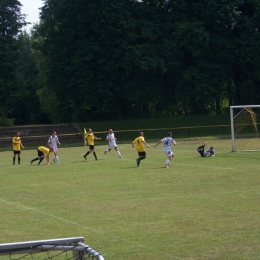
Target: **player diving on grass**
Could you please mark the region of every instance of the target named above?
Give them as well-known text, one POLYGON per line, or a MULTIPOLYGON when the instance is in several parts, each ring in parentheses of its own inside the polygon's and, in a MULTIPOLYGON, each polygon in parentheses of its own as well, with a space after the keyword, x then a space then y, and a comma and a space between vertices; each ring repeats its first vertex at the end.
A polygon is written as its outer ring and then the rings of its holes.
POLYGON ((199 146, 197 149, 198 153, 200 153, 201 157, 214 157, 215 155, 214 147, 211 146, 209 149, 205 150, 206 145, 207 147, 208 142, 205 142, 204 145, 199 146))

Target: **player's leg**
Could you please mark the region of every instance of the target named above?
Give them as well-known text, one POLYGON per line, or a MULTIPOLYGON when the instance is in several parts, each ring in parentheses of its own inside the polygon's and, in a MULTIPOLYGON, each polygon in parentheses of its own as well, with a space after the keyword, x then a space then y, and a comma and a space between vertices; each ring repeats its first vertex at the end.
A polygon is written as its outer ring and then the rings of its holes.
POLYGON ((119 150, 118 149, 117 145, 116 144, 114 148, 119 157, 119 158, 123 158, 119 150))
POLYGON ((19 150, 18 157, 18 163, 19 165, 21 160, 20 159, 20 152, 19 150))
POLYGON ((38 157, 35 158, 30 161, 31 166, 33 162, 41 159, 41 156, 44 154, 42 152, 37 149, 38 157))
POLYGON ((146 157, 146 152, 145 151, 143 152, 138 152, 139 158, 135 161, 137 161, 137 166, 141 166, 140 165, 141 160, 144 160, 146 157))
POLYGON ((165 150, 166 156, 167 154, 167 159, 164 165, 164 168, 168 168, 172 158, 172 156, 174 156, 172 152, 169 150, 165 150))
POLYGON ((91 148, 95 146, 90 145, 89 147, 89 151, 83 156, 87 161, 87 158, 86 157, 92 152, 93 148, 91 148))
POLYGON ((95 152, 94 145, 92 150, 93 154, 94 158, 95 156, 95 160, 98 160, 96 154, 96 150, 95 152))
POLYGON ((44 153, 41 157, 40 155, 39 161, 40 160, 38 163, 38 165, 41 165, 41 163, 45 157, 44 153))
POLYGON ((111 146, 109 142, 108 148, 104 151, 104 155, 105 154, 111 151, 111 146))
POLYGON ((16 151, 13 151, 13 165, 15 165, 16 153, 16 151))

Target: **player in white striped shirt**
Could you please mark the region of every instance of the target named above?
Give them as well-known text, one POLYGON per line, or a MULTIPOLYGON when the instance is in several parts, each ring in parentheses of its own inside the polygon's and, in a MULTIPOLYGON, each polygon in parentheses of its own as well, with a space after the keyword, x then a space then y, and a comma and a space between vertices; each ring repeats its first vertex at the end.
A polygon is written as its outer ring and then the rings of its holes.
POLYGON ((164 168, 168 168, 172 159, 173 159, 174 155, 175 154, 171 151, 171 147, 172 145, 176 146, 176 142, 172 137, 172 133, 170 132, 168 132, 167 137, 164 138, 157 142, 154 146, 155 148, 158 144, 163 143, 163 150, 166 154, 168 158, 167 159, 164 165, 164 168))

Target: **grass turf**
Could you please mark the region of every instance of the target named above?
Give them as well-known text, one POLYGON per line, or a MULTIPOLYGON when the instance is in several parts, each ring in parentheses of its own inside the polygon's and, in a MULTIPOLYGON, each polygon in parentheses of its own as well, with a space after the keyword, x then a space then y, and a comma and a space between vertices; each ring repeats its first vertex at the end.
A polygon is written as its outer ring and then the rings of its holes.
MULTIPOLYGON (((0 152, 0 173, 1 177, 0 188, 0 243, 10 243, 14 242, 84 236, 86 244, 103 254, 104 260, 121 259, 127 260, 139 259, 260 259, 260 247, 259 190, 260 186, 259 171, 259 152, 231 153, 231 140, 210 140, 209 144, 214 146, 216 153, 215 158, 201 158, 195 149, 204 142, 200 140, 177 141, 177 146, 172 148, 176 156, 168 169, 163 168, 166 157, 162 150, 162 144, 155 148, 147 148, 147 158, 141 162, 141 167, 136 166, 137 151, 128 144, 120 144, 119 148, 124 158, 120 160, 114 150, 106 155, 102 154, 107 146, 96 144, 98 162, 91 153, 87 161, 82 158, 88 147, 59 148, 59 157, 62 164, 55 164, 38 166, 36 161, 31 167, 29 161, 37 156, 36 150, 23 150, 21 156, 21 165, 12 165, 12 152, 0 152)), ((146 140, 152 146, 156 141, 146 140)))

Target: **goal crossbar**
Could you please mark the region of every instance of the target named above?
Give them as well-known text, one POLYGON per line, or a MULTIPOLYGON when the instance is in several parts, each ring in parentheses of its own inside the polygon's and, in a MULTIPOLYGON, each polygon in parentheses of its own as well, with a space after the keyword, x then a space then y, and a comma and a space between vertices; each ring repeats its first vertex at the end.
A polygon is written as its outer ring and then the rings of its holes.
MULTIPOLYGON (((97 260, 104 260, 103 256, 92 248, 84 244, 84 237, 74 237, 70 238, 66 238, 56 239, 44 240, 32 241, 20 242, 14 243, 0 244, 0 255, 26 254, 24 253, 31 254, 38 253, 46 251, 66 251, 81 252, 85 252, 93 258, 97 260)), ((86 258, 81 258, 84 259, 86 258)))

